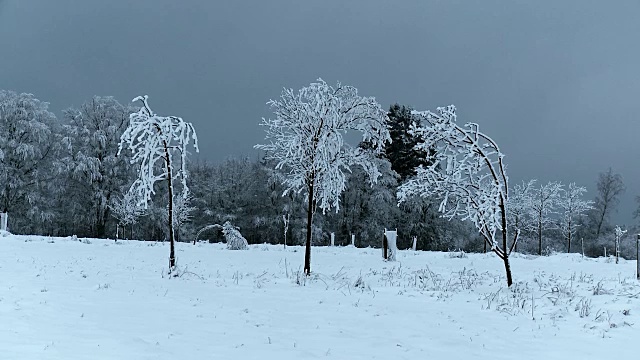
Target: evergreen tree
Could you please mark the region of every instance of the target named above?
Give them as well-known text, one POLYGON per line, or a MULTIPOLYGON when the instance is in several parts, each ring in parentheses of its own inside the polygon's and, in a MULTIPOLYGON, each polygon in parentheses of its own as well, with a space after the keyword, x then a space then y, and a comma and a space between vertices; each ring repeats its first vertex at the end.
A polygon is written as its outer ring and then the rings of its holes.
POLYGON ((428 165, 427 158, 427 153, 421 150, 416 150, 414 147, 419 143, 419 139, 410 133, 412 125, 420 126, 420 119, 412 114, 412 109, 404 105, 400 105, 396 103, 390 106, 388 113, 388 124, 391 139, 391 143, 385 147, 385 152, 386 158, 390 161, 392 170, 400 175, 400 183, 407 178, 416 174, 416 168, 421 165, 428 165))

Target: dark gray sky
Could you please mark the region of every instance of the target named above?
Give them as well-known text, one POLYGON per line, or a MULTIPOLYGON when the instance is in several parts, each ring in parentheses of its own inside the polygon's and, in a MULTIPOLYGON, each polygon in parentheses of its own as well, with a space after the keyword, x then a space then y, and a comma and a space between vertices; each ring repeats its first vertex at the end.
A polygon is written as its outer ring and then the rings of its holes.
POLYGON ((270 115, 265 101, 279 96, 282 87, 300 88, 320 77, 331 83, 338 81, 357 87, 362 95, 375 96, 385 108, 395 101, 423 110, 453 103, 458 107, 460 122, 476 122, 499 143, 508 163, 511 182, 527 179, 574 181, 589 188, 589 197, 594 197, 597 174, 610 166, 623 175, 627 188, 615 221, 631 223, 635 196, 640 194, 638 158, 640 126, 640 3, 636 1, 494 1, 268 0, 235 1, 119 0, 0 0, 0 88, 32 93, 49 103, 59 117, 61 109, 81 103, 93 95, 113 95, 123 103, 138 95, 147 94, 156 113, 179 116, 194 123, 200 139, 202 156, 215 162, 230 156, 257 154, 251 147, 264 138, 259 120, 270 115))

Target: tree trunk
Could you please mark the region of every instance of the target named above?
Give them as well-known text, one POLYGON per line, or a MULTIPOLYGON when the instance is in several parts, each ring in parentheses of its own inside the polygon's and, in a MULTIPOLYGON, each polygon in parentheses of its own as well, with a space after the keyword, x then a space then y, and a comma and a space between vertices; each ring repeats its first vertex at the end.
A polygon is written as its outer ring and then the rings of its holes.
POLYGON ((314 183, 313 175, 308 188, 308 198, 307 231, 306 235, 305 256, 304 271, 305 275, 310 276, 310 264, 311 244, 312 230, 313 210, 314 199, 313 194, 314 188, 313 181, 314 183))
MULTIPOLYGON (((515 219, 515 231, 518 231, 519 227, 519 217, 518 215, 515 219)), ((513 251, 516 251, 517 253, 517 239, 515 243, 513 246, 513 251)))
POLYGON ((513 283, 508 254, 503 259, 503 260, 505 267, 506 274, 507 280, 507 284, 509 288, 512 284, 513 283))
POLYGON ((166 141, 163 141, 165 152, 165 159, 167 170, 168 192, 169 199, 168 208, 168 217, 169 233, 170 245, 169 268, 169 273, 175 266, 174 230, 173 223, 173 193, 172 174, 172 170, 169 155, 169 153, 166 141))
POLYGON ((539 220, 538 225, 538 235, 539 247, 538 251, 539 255, 542 255, 542 222, 543 221, 539 220))
POLYGON ((571 221, 569 221, 568 228, 568 253, 572 252, 571 251, 571 247, 572 233, 572 228, 571 221))
MULTIPOLYGON (((508 239, 507 216, 506 209, 505 202, 506 204, 505 198, 501 196, 499 205, 501 214, 502 238, 502 245, 504 253, 503 261, 504 261, 508 287, 512 286, 512 276, 510 267, 509 260, 510 251, 508 245, 508 239)), ((513 240, 517 243, 517 237, 513 240)))
POLYGON ((597 224, 596 235, 596 240, 598 239, 601 232, 602 227, 604 223, 604 220, 606 216, 607 208, 607 203, 605 202, 603 206, 603 211, 602 209, 601 215, 599 219, 597 224))

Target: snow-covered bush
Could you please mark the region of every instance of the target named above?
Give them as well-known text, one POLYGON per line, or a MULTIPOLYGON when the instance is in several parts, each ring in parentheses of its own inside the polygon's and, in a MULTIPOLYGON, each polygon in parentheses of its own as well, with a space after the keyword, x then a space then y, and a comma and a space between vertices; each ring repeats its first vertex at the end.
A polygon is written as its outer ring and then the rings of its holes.
POLYGON ((222 225, 222 231, 226 240, 227 244, 227 249, 232 250, 248 250, 248 244, 247 240, 243 237, 237 228, 227 221, 222 225))

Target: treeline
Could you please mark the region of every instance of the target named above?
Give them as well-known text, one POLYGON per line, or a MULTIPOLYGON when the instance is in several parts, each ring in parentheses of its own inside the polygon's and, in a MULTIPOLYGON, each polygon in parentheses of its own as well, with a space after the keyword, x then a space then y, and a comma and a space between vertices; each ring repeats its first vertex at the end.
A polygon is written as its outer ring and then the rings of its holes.
MULTIPOLYGON (((93 97, 80 107, 65 109, 60 120, 47 108, 47 104, 29 94, 1 91, 0 96, 0 137, 2 186, 0 201, 10 216, 9 227, 12 233, 109 238, 122 237, 149 240, 162 240, 166 238, 166 191, 159 188, 152 203, 132 222, 123 226, 114 209, 136 177, 136 170, 130 163, 130 154, 124 151, 117 157, 120 137, 128 125, 128 117, 135 109, 120 103, 111 97, 93 97)), ((418 200, 398 207, 395 192, 399 183, 413 172, 413 164, 418 164, 422 155, 411 150, 415 142, 407 132, 411 122, 410 109, 395 105, 390 110, 393 144, 387 151, 386 158, 378 159, 382 176, 374 188, 364 182, 361 168, 353 168, 346 191, 342 194, 340 212, 317 213, 313 230, 315 244, 328 244, 331 231, 335 233, 338 244, 348 244, 353 233, 357 246, 379 246, 384 228, 397 228, 401 236, 400 246, 409 247, 413 237, 417 236, 419 249, 444 250, 463 247, 472 250, 472 244, 481 244, 471 226, 461 222, 450 222, 440 218, 432 201, 418 200)), ((284 189, 272 164, 246 157, 213 164, 202 161, 188 164, 190 194, 188 202, 177 205, 182 214, 177 236, 182 241, 192 241, 199 229, 207 225, 229 221, 238 228, 250 243, 283 243, 286 218, 289 222, 287 236, 288 244, 301 244, 305 234, 306 216, 304 202, 296 193, 283 196, 284 189)), ((217 234, 203 233, 202 237, 216 240, 217 234)))
MULTIPOLYGON (((12 233, 107 238, 132 238, 146 240, 166 240, 166 191, 159 188, 149 206, 128 219, 117 211, 137 173, 130 163, 130 153, 125 151, 118 155, 118 144, 134 108, 120 103, 111 97, 94 97, 79 107, 64 110, 60 119, 48 110, 47 104, 28 94, 0 90, 0 204, 9 215, 9 229, 12 233)), ((398 229, 400 248, 409 248, 415 235, 419 249, 483 251, 483 241, 470 223, 457 220, 446 221, 439 216, 437 199, 414 199, 399 206, 396 197, 397 186, 414 174, 415 167, 424 164, 425 154, 413 149, 418 140, 408 131, 415 120, 409 107, 394 104, 388 114, 392 142, 377 161, 382 175, 373 187, 363 180, 365 176, 359 167, 354 167, 341 198, 339 212, 316 213, 313 225, 313 240, 316 245, 328 244, 333 231, 338 245, 348 245, 354 234, 356 247, 380 246, 383 228, 398 229)), ((177 204, 177 236, 180 241, 193 241, 199 230, 208 225, 229 222, 238 227, 249 243, 283 243, 286 234, 287 244, 302 244, 305 238, 306 206, 301 194, 282 195, 285 190, 273 165, 263 160, 246 157, 229 159, 217 164, 197 160, 188 164, 189 198, 177 204)), ((604 215, 597 199, 593 209, 580 219, 575 239, 584 238, 589 255, 599 255, 613 233, 608 218, 617 201, 609 198, 604 215)), ((552 227, 544 228, 544 250, 567 251, 561 229, 552 227)), ((532 229, 517 246, 519 251, 537 253, 536 233, 532 229)), ((202 240, 220 241, 220 235, 214 231, 201 233, 202 240)), ((574 246, 573 251, 581 251, 580 246, 574 246)))

